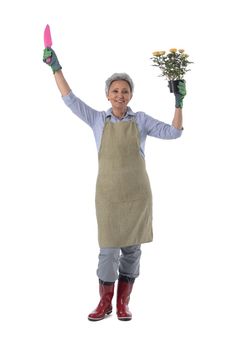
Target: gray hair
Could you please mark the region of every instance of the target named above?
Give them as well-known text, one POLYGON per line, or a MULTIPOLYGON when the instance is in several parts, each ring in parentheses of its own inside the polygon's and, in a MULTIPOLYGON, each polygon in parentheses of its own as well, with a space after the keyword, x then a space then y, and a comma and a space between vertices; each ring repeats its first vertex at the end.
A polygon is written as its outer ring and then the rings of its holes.
POLYGON ((115 73, 107 79, 105 83, 105 92, 107 96, 108 94, 111 83, 115 81, 122 80, 126 81, 129 84, 130 88, 132 94, 134 89, 134 84, 132 80, 128 74, 124 73, 115 73))

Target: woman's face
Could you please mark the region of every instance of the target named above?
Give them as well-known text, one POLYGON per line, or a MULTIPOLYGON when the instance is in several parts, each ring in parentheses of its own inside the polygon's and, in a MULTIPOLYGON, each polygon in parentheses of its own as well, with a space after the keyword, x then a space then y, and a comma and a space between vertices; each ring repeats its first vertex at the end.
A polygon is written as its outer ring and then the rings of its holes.
POLYGON ((113 108, 122 109, 120 108, 125 109, 125 108, 131 99, 132 98, 132 94, 128 82, 127 82, 123 80, 116 80, 118 81, 113 81, 111 85, 110 86, 109 91, 107 97, 110 102, 111 103, 113 108))

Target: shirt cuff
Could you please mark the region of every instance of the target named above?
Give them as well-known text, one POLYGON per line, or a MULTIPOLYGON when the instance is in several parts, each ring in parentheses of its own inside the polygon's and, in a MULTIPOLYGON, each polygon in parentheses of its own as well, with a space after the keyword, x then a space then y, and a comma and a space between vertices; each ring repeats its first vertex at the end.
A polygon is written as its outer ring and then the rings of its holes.
POLYGON ((176 137, 182 136, 181 135, 183 130, 184 130, 183 126, 182 129, 174 128, 176 127, 172 126, 173 132, 175 136, 176 137))
POLYGON ((67 106, 70 106, 74 102, 76 97, 75 96, 71 90, 68 94, 69 95, 63 96, 62 97, 62 98, 64 102, 67 106))

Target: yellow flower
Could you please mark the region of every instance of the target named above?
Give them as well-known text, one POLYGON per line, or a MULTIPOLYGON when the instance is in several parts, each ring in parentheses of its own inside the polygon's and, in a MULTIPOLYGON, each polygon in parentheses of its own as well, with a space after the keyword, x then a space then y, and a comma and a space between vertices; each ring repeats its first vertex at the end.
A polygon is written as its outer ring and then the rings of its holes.
POLYGON ((161 51, 155 51, 151 54, 154 54, 152 55, 158 57, 161 56, 161 51))
POLYGON ((189 55, 185 53, 184 49, 171 48, 168 52, 164 51, 154 51, 153 53, 153 57, 151 57, 151 58, 153 62, 153 66, 158 67, 161 71, 162 74, 159 76, 163 76, 168 80, 174 80, 183 79, 186 72, 190 71, 190 69, 188 69, 188 65, 193 63, 188 60, 189 55))
POLYGON ((180 56, 183 58, 188 58, 190 56, 188 54, 184 53, 183 52, 180 56))

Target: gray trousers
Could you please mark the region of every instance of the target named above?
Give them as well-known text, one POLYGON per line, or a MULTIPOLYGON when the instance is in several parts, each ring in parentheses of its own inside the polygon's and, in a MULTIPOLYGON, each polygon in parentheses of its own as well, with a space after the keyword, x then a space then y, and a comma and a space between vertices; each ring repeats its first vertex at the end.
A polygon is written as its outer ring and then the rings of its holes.
POLYGON ((135 245, 122 248, 100 248, 98 267, 97 271, 97 275, 99 279, 105 282, 115 282, 118 278, 119 274, 131 278, 135 278, 139 276, 140 261, 141 253, 141 249, 140 245, 135 245))

